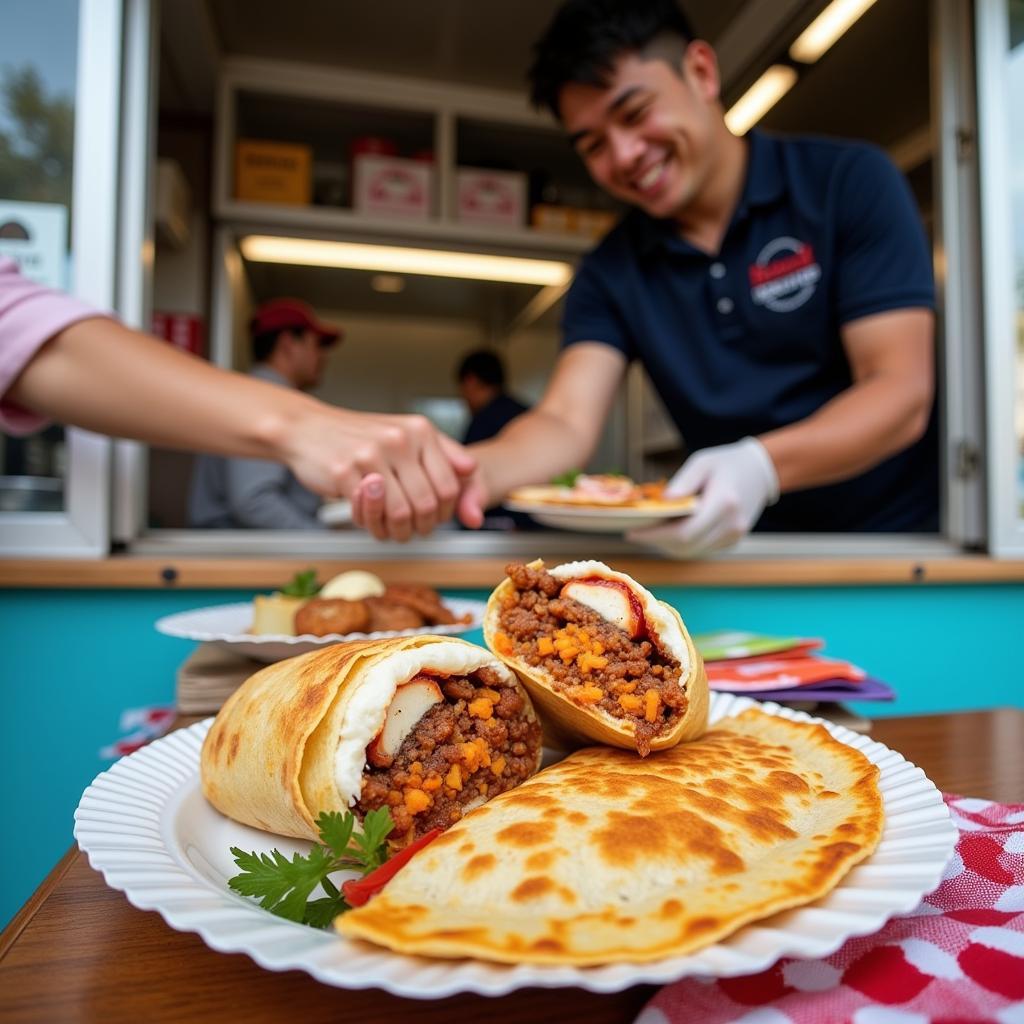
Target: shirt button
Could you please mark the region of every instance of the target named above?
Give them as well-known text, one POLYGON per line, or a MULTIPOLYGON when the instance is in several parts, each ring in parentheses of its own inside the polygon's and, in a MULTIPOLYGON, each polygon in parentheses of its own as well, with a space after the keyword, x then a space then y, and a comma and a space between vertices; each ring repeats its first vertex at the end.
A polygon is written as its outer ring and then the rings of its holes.
POLYGON ((727 297, 723 297, 718 300, 717 305, 717 309, 722 315, 727 315, 733 311, 734 305, 733 301, 727 297))
POLYGON ((720 279, 724 277, 726 273, 726 267, 720 262, 716 262, 710 265, 709 270, 710 276, 715 279, 720 279))

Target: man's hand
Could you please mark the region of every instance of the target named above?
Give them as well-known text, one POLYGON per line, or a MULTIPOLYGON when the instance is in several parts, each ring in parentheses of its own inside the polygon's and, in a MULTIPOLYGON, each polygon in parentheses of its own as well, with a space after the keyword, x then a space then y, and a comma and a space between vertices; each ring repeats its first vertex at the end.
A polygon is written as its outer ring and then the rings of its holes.
POLYGON ((771 458, 761 443, 752 436, 735 443, 703 449, 691 455, 666 487, 665 497, 678 497, 693 494, 699 494, 699 503, 693 516, 662 526, 635 531, 628 538, 641 543, 671 544, 672 553, 678 557, 693 557, 733 545, 749 532, 766 506, 778 500, 779 490, 778 478, 771 458))
POLYGON ((283 458, 303 485, 325 497, 347 497, 353 501, 353 521, 380 539, 408 540, 414 533, 425 535, 451 518, 465 480, 476 470, 476 460, 462 447, 438 431, 423 416, 362 413, 326 407, 320 406, 287 428, 281 445, 283 458), (363 486, 370 488, 364 501, 363 486))
MULTIPOLYGON (((359 524, 363 525, 379 539, 389 539, 391 535, 385 507, 385 491, 383 479, 379 474, 370 474, 363 479, 353 500, 353 517, 359 524)), ((486 508, 491 504, 482 470, 477 468, 474 472, 461 478, 462 489, 456 500, 455 513, 464 526, 475 530, 482 525, 486 508)))

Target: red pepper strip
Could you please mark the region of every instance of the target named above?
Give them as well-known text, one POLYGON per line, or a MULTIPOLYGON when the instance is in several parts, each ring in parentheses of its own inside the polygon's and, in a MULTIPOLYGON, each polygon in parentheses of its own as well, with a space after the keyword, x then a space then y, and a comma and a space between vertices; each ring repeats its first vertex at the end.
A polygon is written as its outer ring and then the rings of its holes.
POLYGON ((382 865, 360 879, 353 879, 343 882, 340 889, 346 901, 352 907, 362 906, 378 893, 413 856, 441 834, 443 830, 435 827, 407 847, 397 853, 382 865))

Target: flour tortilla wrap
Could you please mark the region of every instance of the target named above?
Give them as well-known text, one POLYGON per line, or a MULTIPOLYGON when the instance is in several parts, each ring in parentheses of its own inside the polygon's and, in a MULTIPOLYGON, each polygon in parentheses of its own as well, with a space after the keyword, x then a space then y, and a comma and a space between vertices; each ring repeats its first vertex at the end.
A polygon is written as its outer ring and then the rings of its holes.
POLYGON ((642 760, 622 750, 591 748, 579 751, 476 810, 420 852, 365 906, 336 918, 337 931, 404 953, 441 957, 469 957, 511 963, 575 965, 649 961, 686 954, 721 939, 748 922, 819 899, 878 845, 884 820, 877 768, 860 752, 839 742, 823 727, 750 711, 719 723, 702 738, 642 760))
MULTIPOLYGON (((574 580, 608 580, 625 586, 642 610, 649 639, 666 663, 663 690, 674 687, 685 696, 685 705, 667 718, 658 717, 653 736, 643 708, 638 712, 626 713, 617 697, 615 708, 579 700, 580 688, 561 684, 544 662, 532 665, 525 657, 536 649, 517 650, 504 631, 502 617, 516 589, 508 577, 490 594, 483 622, 485 643, 522 680, 544 720, 550 744, 569 747, 593 742, 640 751, 643 755, 653 750, 661 750, 701 736, 707 727, 709 692, 703 661, 675 608, 657 598, 630 577, 598 561, 581 561, 558 565, 546 571, 563 585, 574 580)), ((583 682, 604 689, 613 689, 619 684, 603 670, 590 670, 583 682)), ((536 560, 526 568, 543 572, 544 562, 536 560)))
MULTIPOLYGON (((398 687, 415 678, 429 677, 441 682, 483 671, 519 696, 515 716, 504 724, 538 734, 530 745, 527 775, 538 769, 541 755, 539 729, 530 700, 512 673, 483 648, 452 637, 423 635, 343 643, 270 665, 247 680, 222 707, 204 741, 201 757, 202 792, 213 805, 230 818, 273 833, 317 840, 316 819, 321 812, 355 809, 358 820, 362 817, 358 807, 367 772, 367 748, 379 736, 398 687)), ((434 791, 439 802, 445 794, 469 807, 483 799, 442 786, 434 791)), ((476 772, 488 768, 479 743, 475 752, 464 744, 476 772)), ((505 778, 487 777, 491 794, 500 790, 514 775, 510 767, 505 778)), ((427 828, 419 829, 391 840, 401 846, 427 828)), ((496 758, 502 753, 496 745, 486 752, 496 758)), ((514 762, 523 775, 524 758, 514 762)), ((462 763, 467 782, 471 773, 462 763)))

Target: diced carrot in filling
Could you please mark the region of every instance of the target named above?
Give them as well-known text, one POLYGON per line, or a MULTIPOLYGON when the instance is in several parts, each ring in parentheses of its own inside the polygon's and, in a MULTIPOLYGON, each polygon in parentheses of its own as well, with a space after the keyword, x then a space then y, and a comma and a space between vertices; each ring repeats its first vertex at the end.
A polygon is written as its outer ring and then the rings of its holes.
POLYGON ((430 807, 433 801, 429 795, 421 790, 415 789, 407 789, 404 795, 404 803, 409 812, 414 815, 430 807))
POLYGON ((645 703, 644 712, 644 716, 647 721, 652 723, 656 721, 661 702, 659 693, 655 690, 648 690, 644 696, 645 703))
POLYGON ((644 704, 644 699, 631 693, 623 693, 618 697, 618 702, 623 710, 631 714, 637 714, 642 711, 644 704))
POLYGON ((460 765, 456 763, 452 765, 445 778, 445 784, 450 788, 456 790, 461 790, 462 786, 462 775, 460 765))
POLYGON ((546 636, 542 636, 537 641, 538 653, 543 656, 547 656, 555 652, 554 644, 551 638, 546 636))
POLYGON ((494 639, 494 646, 498 653, 509 655, 512 653, 514 646, 513 641, 504 632, 496 632, 494 639))
POLYGON ((500 776, 504 771, 506 764, 506 758, 500 755, 493 759, 490 766, 492 773, 496 776, 500 776))
POLYGON ((600 701, 604 695, 604 691, 595 686, 584 685, 573 687, 569 690, 570 696, 575 700, 585 705, 594 704, 600 701))
POLYGON ((491 762, 490 750, 485 740, 479 737, 471 741, 479 751, 479 763, 488 768, 491 762))
POLYGON ((608 663, 608 659, 589 652, 584 652, 578 656, 577 663, 581 671, 586 674, 596 669, 602 669, 607 667, 608 663))
POLYGON ((472 716, 479 719, 490 719, 493 715, 493 703, 484 697, 479 697, 468 704, 467 709, 472 716))

